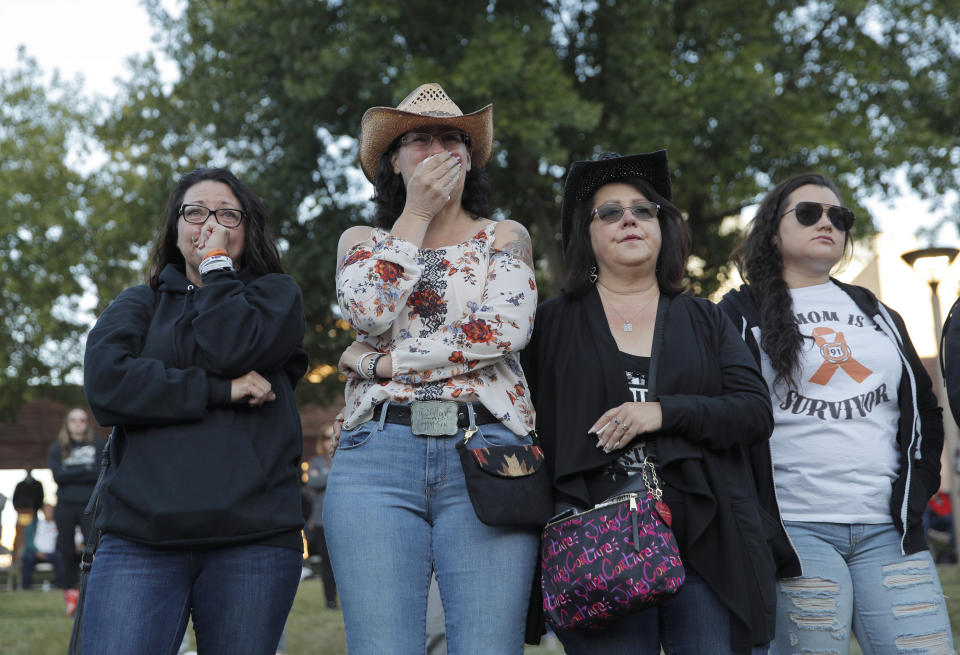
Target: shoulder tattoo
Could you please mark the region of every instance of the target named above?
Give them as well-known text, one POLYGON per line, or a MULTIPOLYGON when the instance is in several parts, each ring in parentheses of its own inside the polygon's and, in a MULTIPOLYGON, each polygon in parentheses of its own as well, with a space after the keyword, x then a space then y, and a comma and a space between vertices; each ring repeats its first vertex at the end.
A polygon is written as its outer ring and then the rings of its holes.
POLYGON ((528 232, 522 227, 516 227, 510 226, 509 230, 509 234, 502 244, 499 245, 497 249, 527 264, 529 268, 533 269, 532 243, 528 232))

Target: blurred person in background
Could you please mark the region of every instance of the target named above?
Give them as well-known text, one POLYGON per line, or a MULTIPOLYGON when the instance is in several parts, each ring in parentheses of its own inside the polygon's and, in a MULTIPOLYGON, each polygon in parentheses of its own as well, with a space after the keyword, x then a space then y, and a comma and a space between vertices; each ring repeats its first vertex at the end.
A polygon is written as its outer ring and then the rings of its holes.
POLYGON ((311 507, 307 525, 307 536, 311 562, 318 566, 324 590, 326 604, 329 609, 337 609, 336 586, 328 552, 322 519, 323 504, 330 470, 333 439, 333 425, 327 425, 322 431, 316 447, 316 455, 311 458, 308 464, 306 485, 310 492, 311 507))
POLYGON ((74 538, 77 526, 81 530, 84 540, 89 539, 91 534, 91 517, 84 512, 98 478, 105 440, 95 433, 92 421, 84 408, 75 407, 68 411, 55 441, 49 450, 48 465, 57 484, 57 503, 54 509, 54 518, 57 530, 57 551, 61 562, 62 572, 61 580, 64 591, 67 614, 72 616, 76 608, 79 593, 77 589, 79 553, 74 538))
POLYGON ((57 549, 57 538, 58 534, 54 518, 55 509, 50 505, 45 503, 40 514, 28 529, 21 558, 22 562, 22 581, 23 589, 27 590, 31 589, 34 569, 38 563, 50 563, 54 569, 54 586, 62 587, 62 571, 60 554, 57 549))
POLYGON ((13 546, 13 566, 16 570, 22 567, 22 558, 26 542, 26 534, 31 528, 37 519, 37 513, 43 502, 44 491, 42 484, 32 476, 32 469, 27 469, 25 477, 15 486, 12 498, 12 504, 17 514, 16 529, 13 546))

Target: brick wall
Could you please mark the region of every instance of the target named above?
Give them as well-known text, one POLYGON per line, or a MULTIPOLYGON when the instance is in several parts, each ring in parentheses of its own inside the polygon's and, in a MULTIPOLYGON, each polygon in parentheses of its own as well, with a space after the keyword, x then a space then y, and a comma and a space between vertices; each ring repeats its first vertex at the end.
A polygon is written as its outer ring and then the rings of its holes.
MULTIPOLYGON (((47 455, 50 446, 56 438, 65 415, 71 407, 56 401, 41 398, 27 403, 21 408, 17 420, 12 423, 0 423, 0 469, 47 468, 47 455)), ((316 443, 321 432, 343 405, 342 398, 330 406, 307 405, 300 408, 304 442, 303 455, 308 460, 315 452, 316 443)), ((109 434, 109 429, 94 423, 96 432, 105 437, 109 434)))

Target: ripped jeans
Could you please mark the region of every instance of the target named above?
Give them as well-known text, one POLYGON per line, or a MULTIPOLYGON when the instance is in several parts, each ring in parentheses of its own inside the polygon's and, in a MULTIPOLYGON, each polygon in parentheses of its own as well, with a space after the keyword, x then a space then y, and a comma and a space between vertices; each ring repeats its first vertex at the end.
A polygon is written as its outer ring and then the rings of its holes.
POLYGON ((828 654, 849 655, 851 628, 865 655, 923 654, 954 655, 952 632, 939 578, 929 550, 902 556, 900 549, 900 535, 892 523, 875 525, 801 522, 784 521, 786 530, 799 556, 804 576, 779 580, 776 636, 770 651, 771 655, 828 654))

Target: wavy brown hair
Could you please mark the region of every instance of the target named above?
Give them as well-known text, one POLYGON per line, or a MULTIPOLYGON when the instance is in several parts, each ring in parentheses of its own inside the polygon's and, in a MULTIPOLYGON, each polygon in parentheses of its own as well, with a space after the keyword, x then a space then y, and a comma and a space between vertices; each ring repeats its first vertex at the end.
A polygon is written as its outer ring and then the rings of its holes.
MULTIPOLYGON (((783 261, 777 237, 784 210, 792 193, 800 187, 811 185, 827 188, 840 199, 841 195, 835 183, 825 176, 814 173, 805 173, 790 178, 780 183, 764 197, 741 244, 737 247, 732 256, 743 279, 748 282, 748 290, 759 310, 761 337, 761 346, 770 359, 775 374, 774 388, 782 384, 796 391, 804 337, 800 332, 795 319, 792 298, 788 287, 783 278, 783 261)), ((848 252, 853 247, 849 233, 845 233, 844 250, 848 252)))

